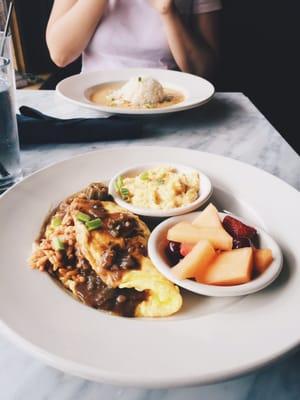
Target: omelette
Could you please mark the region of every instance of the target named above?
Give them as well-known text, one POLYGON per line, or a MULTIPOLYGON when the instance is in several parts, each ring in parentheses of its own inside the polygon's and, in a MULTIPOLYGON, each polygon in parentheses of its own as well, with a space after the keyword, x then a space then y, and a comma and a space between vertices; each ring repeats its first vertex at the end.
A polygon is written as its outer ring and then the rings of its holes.
POLYGON ((178 288, 158 272, 147 255, 147 243, 150 233, 146 224, 137 216, 115 204, 104 184, 96 183, 78 193, 69 197, 59 205, 45 221, 38 239, 34 244, 32 254, 29 261, 30 266, 48 273, 76 298, 91 307, 108 311, 115 314, 128 317, 165 317, 175 313, 182 307, 182 298, 178 288))

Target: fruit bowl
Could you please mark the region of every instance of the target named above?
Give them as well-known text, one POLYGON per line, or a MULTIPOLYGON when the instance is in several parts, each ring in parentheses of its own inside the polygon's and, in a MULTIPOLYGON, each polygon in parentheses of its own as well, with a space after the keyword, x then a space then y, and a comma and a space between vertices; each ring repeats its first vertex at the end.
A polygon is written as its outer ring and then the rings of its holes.
MULTIPOLYGON (((249 282, 243 284, 228 286, 221 286, 199 283, 190 279, 178 279, 174 274, 167 256, 166 257, 165 251, 167 244, 167 233, 171 227, 180 222, 191 222, 201 214, 201 212, 194 212, 188 214, 170 218, 161 223, 152 231, 148 244, 148 249, 149 255, 156 268, 168 279, 177 285, 194 293, 202 295, 218 297, 239 296, 246 295, 260 291, 272 283, 277 278, 281 271, 283 263, 282 253, 278 245, 270 235, 258 227, 255 227, 259 236, 260 242, 260 247, 265 247, 271 249, 273 256, 273 261, 263 273, 249 282)), ((219 213, 221 221, 229 214, 219 213)), ((243 222, 243 218, 233 216, 243 222)))

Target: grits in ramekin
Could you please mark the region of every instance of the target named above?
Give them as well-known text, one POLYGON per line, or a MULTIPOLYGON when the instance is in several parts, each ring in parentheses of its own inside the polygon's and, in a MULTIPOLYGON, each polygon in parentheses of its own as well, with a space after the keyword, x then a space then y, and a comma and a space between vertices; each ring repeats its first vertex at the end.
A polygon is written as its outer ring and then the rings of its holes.
POLYGON ((142 208, 166 210, 185 206, 194 202, 199 197, 200 185, 200 179, 199 175, 196 171, 186 172, 178 171, 175 167, 167 166, 159 166, 143 171, 134 177, 121 177, 117 183, 117 190, 125 201, 135 206, 142 208))

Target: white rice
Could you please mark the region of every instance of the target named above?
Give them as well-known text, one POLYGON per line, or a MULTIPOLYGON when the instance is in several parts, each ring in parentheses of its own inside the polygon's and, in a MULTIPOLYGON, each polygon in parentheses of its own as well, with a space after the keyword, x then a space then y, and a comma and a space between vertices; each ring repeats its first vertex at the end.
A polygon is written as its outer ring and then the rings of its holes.
POLYGON ((131 105, 138 106, 150 106, 159 103, 163 101, 165 97, 163 88, 161 84, 156 80, 151 77, 145 76, 138 77, 134 77, 124 84, 120 89, 113 92, 106 98, 116 104, 123 104, 128 101, 131 105))

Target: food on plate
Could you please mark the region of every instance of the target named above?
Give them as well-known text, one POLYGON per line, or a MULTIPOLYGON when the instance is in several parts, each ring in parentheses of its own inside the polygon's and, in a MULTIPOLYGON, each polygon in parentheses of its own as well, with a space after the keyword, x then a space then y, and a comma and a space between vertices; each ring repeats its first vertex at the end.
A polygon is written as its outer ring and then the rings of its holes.
POLYGON ((257 233, 256 229, 245 224, 235 218, 228 215, 226 215, 222 223, 224 228, 232 237, 236 239, 245 238, 252 240, 256 237, 257 233))
POLYGON ((191 223, 195 226, 202 227, 210 227, 223 229, 222 223, 219 216, 218 211, 215 206, 211 203, 195 218, 195 220, 191 223))
POLYGON ((159 81, 149 76, 137 76, 132 78, 125 82, 116 82, 99 85, 97 89, 93 91, 90 97, 91 101, 100 104, 114 107, 135 108, 161 108, 176 104, 184 100, 183 94, 176 90, 168 88, 164 88, 159 81))
POLYGON ((171 242, 178 245, 179 245, 179 251, 181 256, 184 257, 192 250, 194 246, 193 244, 185 243, 181 243, 181 244, 177 242, 171 242))
POLYGON ((250 247, 244 247, 246 248, 236 249, 219 253, 207 267, 206 269, 200 269, 195 275, 196 280, 201 283, 213 285, 221 285, 226 286, 233 285, 237 285, 249 282, 251 279, 253 267, 253 249, 250 247))
POLYGON ((246 247, 250 247, 254 245, 250 239, 245 237, 240 237, 242 238, 233 238, 233 249, 243 248, 246 247))
POLYGON ((195 244, 202 240, 209 240, 212 244, 215 249, 224 250, 228 250, 232 249, 233 238, 222 228, 204 227, 197 227, 187 222, 182 221, 178 223, 168 230, 167 238, 168 240, 183 243, 195 244))
POLYGON ((170 315, 178 311, 182 304, 182 298, 178 288, 160 274, 153 265, 147 255, 147 243, 150 231, 147 226, 135 215, 115 204, 109 195, 107 187, 98 183, 91 185, 86 189, 62 201, 45 223, 40 236, 35 244, 30 260, 31 267, 45 271, 58 281, 79 300, 92 307, 109 311, 119 315, 130 317, 161 317, 170 315))
POLYGON ((233 217, 227 214, 223 220, 222 224, 223 224, 224 228, 233 238, 233 248, 240 248, 252 246, 259 247, 259 240, 256 229, 247 225, 233 217))
POLYGON ((115 187, 119 195, 127 202, 137 207, 149 209, 158 209, 165 210, 182 207, 190 204, 198 199, 200 190, 200 178, 198 173, 193 171, 187 173, 178 171, 176 168, 169 166, 157 166, 157 167, 146 170, 135 176, 121 176, 117 179, 115 187))
POLYGON ((173 274, 180 279, 192 278, 199 274, 203 271, 206 271, 208 267, 215 258, 216 253, 211 243, 207 240, 200 240, 192 249, 172 270, 173 274))
POLYGON ((141 76, 137 77, 134 77, 130 79, 118 90, 112 92, 108 97, 109 100, 114 102, 118 105, 126 102, 130 103, 135 106, 143 106, 148 105, 152 106, 158 103, 163 102, 165 96, 163 87, 160 82, 153 78, 148 76, 141 76))
POLYGON ((254 254, 254 267, 257 273, 261 274, 266 270, 273 260, 273 257, 271 249, 265 248, 263 249, 255 249, 254 254))
POLYGON ((200 283, 225 286, 242 284, 248 282, 256 276, 263 273, 270 265, 273 260, 272 250, 268 249, 264 249, 256 248, 254 244, 258 242, 258 234, 256 229, 243 223, 234 217, 226 216, 222 221, 216 208, 213 204, 209 204, 191 223, 183 221, 176 224, 169 229, 166 236, 167 241, 166 254, 172 267, 172 273, 179 279, 194 279, 200 283), (171 252, 172 257, 168 256, 171 252), (173 249, 172 253, 169 249, 173 249))
POLYGON ((168 259, 171 260, 172 265, 174 265, 178 263, 182 257, 181 250, 181 244, 177 242, 168 241, 167 248, 166 246, 165 252, 168 259))

